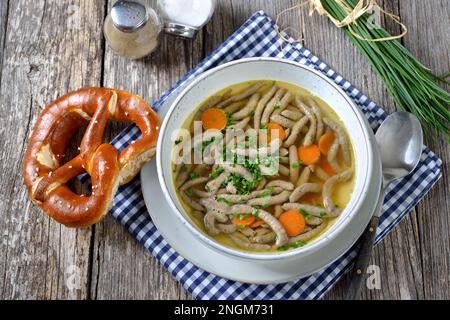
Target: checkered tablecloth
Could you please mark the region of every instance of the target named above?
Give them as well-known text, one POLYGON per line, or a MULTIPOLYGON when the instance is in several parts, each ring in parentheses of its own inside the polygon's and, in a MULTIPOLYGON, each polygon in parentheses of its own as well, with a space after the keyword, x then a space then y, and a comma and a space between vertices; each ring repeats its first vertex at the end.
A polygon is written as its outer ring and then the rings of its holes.
MULTIPOLYGON (((340 278, 350 265, 356 254, 353 247, 325 270, 308 277, 287 283, 274 285, 252 285, 224 279, 200 269, 183 258, 172 249, 160 234, 151 220, 142 196, 139 177, 128 184, 119 188, 114 205, 110 213, 115 218, 136 237, 141 244, 154 255, 185 289, 198 299, 317 299, 322 297, 340 278)), ((261 11, 256 13, 222 44, 197 66, 176 83, 170 90, 154 103, 153 107, 158 110, 171 93, 190 79, 215 66, 240 58, 264 56, 281 58, 296 61, 309 66, 325 74, 343 89, 362 110, 375 131, 388 114, 307 49, 294 41, 280 45, 275 23, 261 11)), ((441 176, 441 160, 425 146, 420 162, 413 174, 392 184, 386 196, 376 240, 378 242, 404 218, 430 189, 441 176)), ((133 126, 128 128, 111 142, 120 150, 139 137, 139 130, 133 126)))

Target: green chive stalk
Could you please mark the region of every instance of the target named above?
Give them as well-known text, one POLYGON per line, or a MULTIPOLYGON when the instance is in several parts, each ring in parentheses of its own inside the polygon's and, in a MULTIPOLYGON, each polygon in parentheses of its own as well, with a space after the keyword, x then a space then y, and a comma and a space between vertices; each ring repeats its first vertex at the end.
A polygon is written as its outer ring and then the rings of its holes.
MULTIPOLYGON (((357 37, 345 26, 343 30, 379 75, 392 96, 398 108, 416 115, 429 135, 438 131, 449 143, 450 117, 449 107, 450 103, 450 94, 438 85, 438 81, 443 79, 432 74, 429 69, 422 65, 420 61, 397 40, 391 40, 375 42, 362 40, 357 37)), ((352 31, 366 39, 376 39, 390 37, 389 33, 381 27, 374 27, 369 25, 368 21, 369 15, 365 14, 358 19, 357 23, 351 25, 352 31)), ((345 11, 333 0, 321 0, 324 9, 336 19, 342 21, 346 16, 345 11)), ((345 0, 348 5, 354 8, 358 0, 345 0)))

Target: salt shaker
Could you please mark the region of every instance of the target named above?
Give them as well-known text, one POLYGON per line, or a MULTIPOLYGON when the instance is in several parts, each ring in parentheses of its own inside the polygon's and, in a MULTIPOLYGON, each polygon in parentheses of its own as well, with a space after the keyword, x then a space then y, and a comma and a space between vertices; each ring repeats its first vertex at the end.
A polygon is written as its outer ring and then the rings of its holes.
POLYGON ((208 23, 215 9, 216 1, 214 0, 158 0, 158 8, 164 20, 164 31, 167 33, 182 37, 191 39, 194 38, 198 30, 208 23))
POLYGON ((137 1, 120 0, 115 3, 112 8, 104 23, 104 33, 106 41, 112 50, 125 57, 133 59, 139 59, 149 54, 157 48, 158 44, 158 37, 162 29, 162 24, 160 18, 154 10, 137 1))

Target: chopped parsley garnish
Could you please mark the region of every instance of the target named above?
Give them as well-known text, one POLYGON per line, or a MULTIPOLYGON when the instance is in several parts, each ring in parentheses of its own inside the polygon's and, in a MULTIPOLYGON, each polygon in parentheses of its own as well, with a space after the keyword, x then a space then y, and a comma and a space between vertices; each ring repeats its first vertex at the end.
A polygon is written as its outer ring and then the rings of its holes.
POLYGON ((292 164, 292 168, 294 168, 295 169, 300 167, 300 162, 295 162, 292 164))
POLYGON ((214 179, 218 177, 224 170, 225 169, 221 166, 218 166, 214 168, 213 169, 211 173, 208 177, 210 178, 208 179, 214 179))
POLYGON ((252 111, 247 115, 251 117, 252 116, 254 116, 255 112, 254 110, 252 111))
POLYGON ((194 171, 190 173, 189 176, 190 180, 193 180, 199 177, 200 175, 196 172, 194 171))
POLYGON ((263 165, 267 166, 267 167, 271 165, 272 161, 270 157, 264 157, 260 159, 260 161, 263 165))
POLYGON ((237 191, 238 192, 236 193, 241 195, 250 193, 253 189, 253 184, 252 182, 247 180, 243 177, 239 175, 235 174, 232 174, 222 183, 221 188, 225 188, 227 184, 231 182, 235 187, 237 191))
POLYGON ((302 207, 300 210, 299 208, 299 213, 305 217, 308 215, 308 211, 307 213, 302 207))
POLYGON ((294 247, 299 248, 297 247, 301 247, 307 244, 303 241, 297 241, 293 243, 294 247))
POLYGON ((252 135, 248 137, 248 143, 249 145, 254 144, 256 144, 257 140, 257 137, 253 135, 252 135))
POLYGON ((273 194, 273 186, 271 186, 268 188, 269 189, 265 191, 258 195, 257 198, 260 198, 270 196, 273 194))
POLYGON ((202 144, 202 154, 203 154, 207 147, 215 141, 216 137, 211 137, 211 139, 206 141, 203 141, 202 144))
POLYGON ((217 202, 222 202, 230 206, 234 205, 235 203, 225 198, 221 197, 219 198, 217 198, 217 202))
POLYGON ((232 174, 222 183, 221 187, 225 187, 230 181, 234 185, 237 191, 237 194, 241 195, 248 194, 252 191, 258 186, 262 179, 262 175, 259 166, 256 164, 252 163, 246 158, 243 167, 245 168, 251 173, 252 177, 252 181, 248 181, 243 177, 237 174, 232 174))
POLYGON ((279 101, 277 101, 274 106, 274 110, 276 110, 281 108, 281 102, 279 101))
POLYGON ((306 220, 309 221, 312 219, 313 219, 313 215, 309 214, 308 213, 305 217, 306 220))
POLYGON ((193 197, 193 191, 191 187, 189 188, 185 191, 185 192, 188 197, 191 198, 193 197))
POLYGON ((323 218, 327 216, 327 213, 325 212, 320 212, 320 217, 323 218))
POLYGON ((243 220, 244 219, 248 218, 252 215, 250 214, 239 214, 239 219, 243 220))
POLYGON ((262 177, 260 169, 258 165, 254 163, 252 163, 247 160, 244 165, 244 167, 252 174, 253 182, 252 180, 253 188, 256 188, 262 180, 262 177))
POLYGON ((234 124, 234 119, 233 121, 232 116, 230 112, 226 112, 225 115, 226 113, 226 118, 227 124, 226 122, 226 127, 228 127, 234 124))
POLYGON ((237 155, 231 151, 232 150, 226 148, 226 144, 225 144, 222 150, 222 159, 223 161, 232 162, 230 161, 236 162, 237 155))
POLYGON ((259 214, 260 210, 259 209, 255 209, 252 214, 254 215, 252 216, 256 216, 254 217, 259 218, 259 214))
POLYGON ((278 247, 277 251, 278 250, 281 251, 285 251, 290 249, 302 247, 307 244, 303 241, 296 241, 296 242, 278 247))

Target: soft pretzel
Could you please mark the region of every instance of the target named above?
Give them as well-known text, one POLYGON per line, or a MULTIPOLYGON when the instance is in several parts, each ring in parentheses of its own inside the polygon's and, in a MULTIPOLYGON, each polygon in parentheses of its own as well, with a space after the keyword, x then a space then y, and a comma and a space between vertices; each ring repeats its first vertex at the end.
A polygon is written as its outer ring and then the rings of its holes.
POLYGON ((59 222, 70 227, 79 227, 88 226, 101 220, 112 207, 114 196, 119 186, 128 182, 135 177, 144 163, 155 155, 157 139, 161 121, 157 114, 138 96, 125 91, 102 88, 84 88, 63 96, 48 105, 40 115, 30 138, 24 159, 23 174, 30 198, 50 216, 59 222), (102 142, 104 130, 108 119, 133 122, 138 126, 142 136, 120 152, 111 145, 102 142), (91 195, 79 195, 71 191, 66 183, 85 171, 91 176, 92 186, 91 195), (79 148, 79 155, 63 164, 66 148, 71 138, 80 127, 88 125, 79 148))

